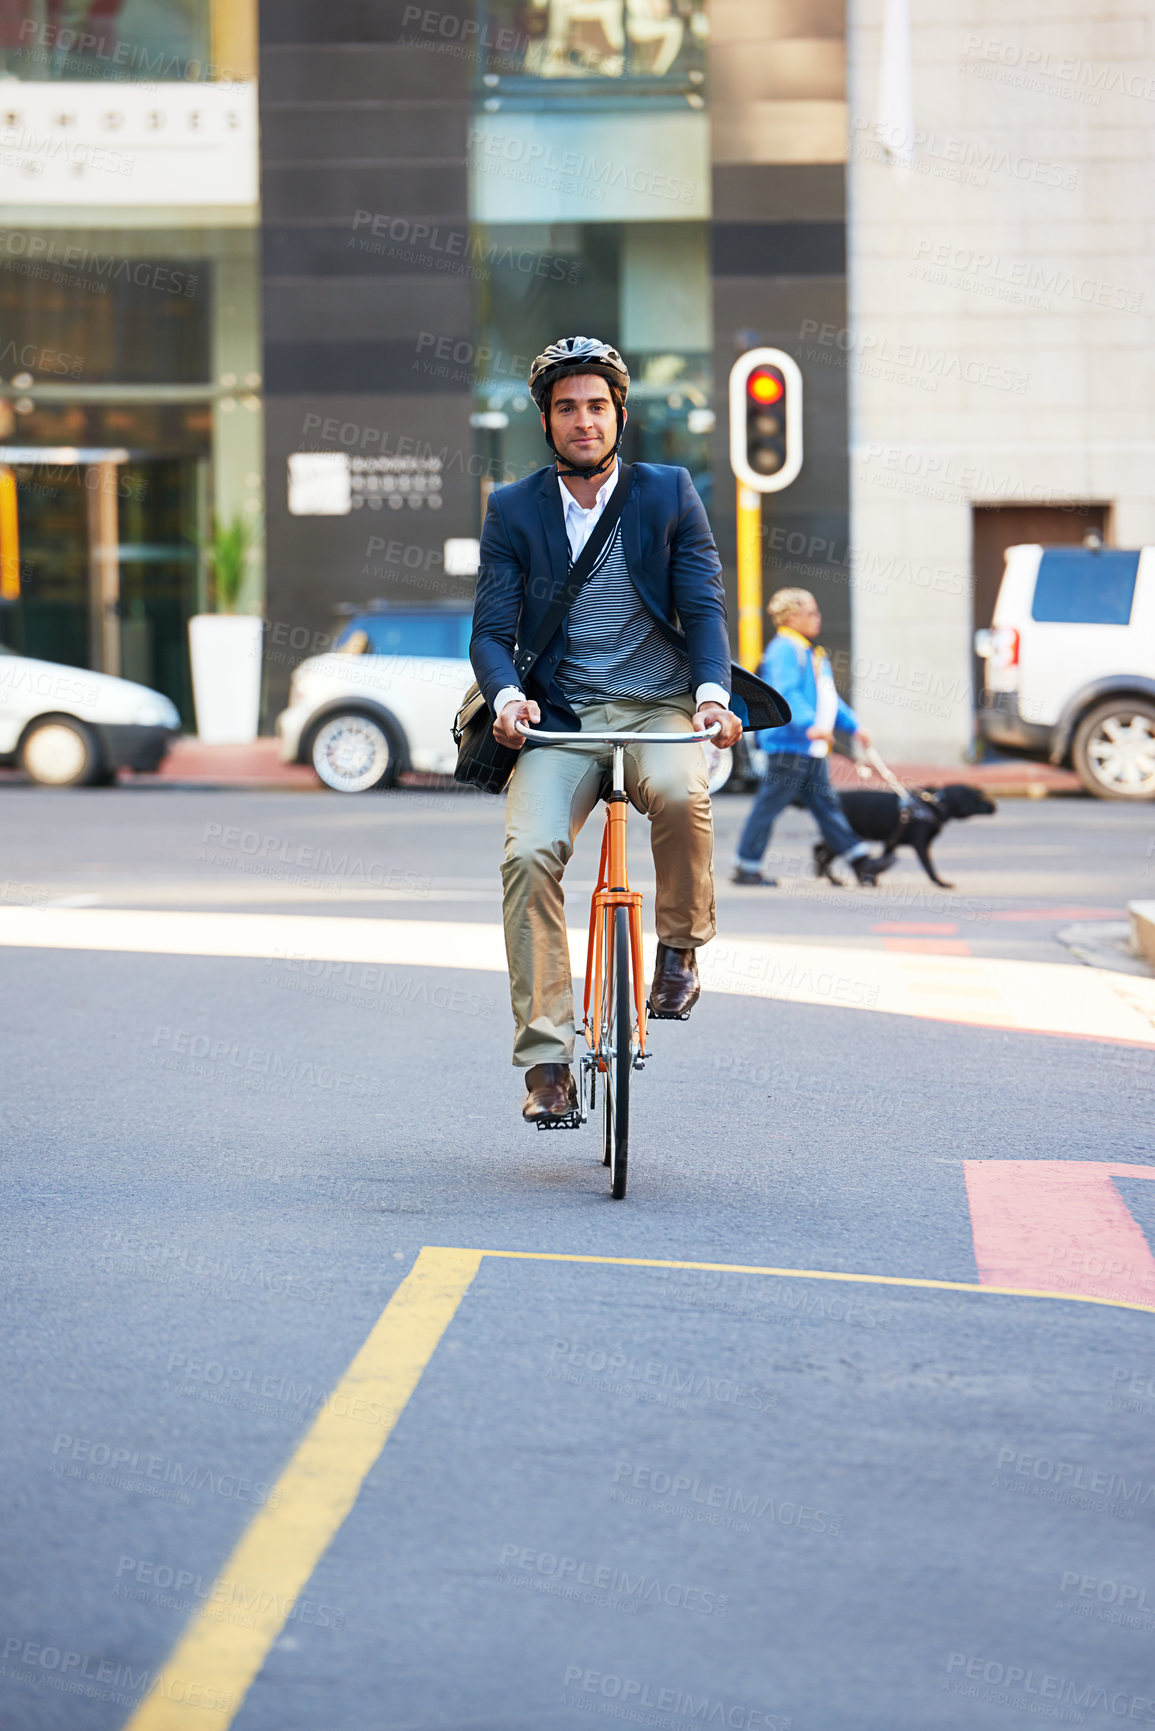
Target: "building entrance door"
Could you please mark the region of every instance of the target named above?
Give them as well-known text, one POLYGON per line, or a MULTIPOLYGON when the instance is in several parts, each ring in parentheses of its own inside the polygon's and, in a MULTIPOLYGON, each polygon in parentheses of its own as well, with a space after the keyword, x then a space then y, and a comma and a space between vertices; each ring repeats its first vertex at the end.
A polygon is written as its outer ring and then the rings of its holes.
POLYGON ((19 654, 122 676, 162 692, 175 703, 185 724, 193 724, 186 626, 199 601, 198 464, 194 459, 139 457, 124 450, 0 449, 0 460, 15 474, 19 591, 0 607, 0 636, 19 654))

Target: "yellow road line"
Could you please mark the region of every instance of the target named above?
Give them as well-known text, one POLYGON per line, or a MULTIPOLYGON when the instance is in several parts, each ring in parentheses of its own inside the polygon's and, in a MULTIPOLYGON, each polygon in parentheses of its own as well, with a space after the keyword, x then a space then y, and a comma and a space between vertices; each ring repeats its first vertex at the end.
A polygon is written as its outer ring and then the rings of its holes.
POLYGON ((427 1246, 384 1310, 376 1325, 221 1571, 202 1611, 187 1629, 124 1731, 227 1731, 298 1597, 353 1506, 362 1486, 485 1258, 692 1270, 1060 1300, 1155 1313, 1155 1306, 1088 1295, 908 1277, 666 1259, 427 1246), (218 1602, 242 1596, 246 1605, 257 1605, 251 1626, 239 1627, 211 1615, 218 1602))
POLYGON ((907 1277, 675 1260, 612 1257, 580 1254, 485 1250, 477 1253, 483 1257, 606 1264, 619 1266, 682 1269, 830 1281, 862 1283, 997 1295, 1050 1299, 1110 1306, 1155 1313, 1155 1306, 1122 1299, 1053 1290, 1030 1289, 907 1277))
POLYGON ((479 1267, 482 1251, 426 1248, 404 1280, 278 1480, 270 1499, 255 1517, 224 1566, 202 1612, 188 1626, 150 1691, 128 1722, 125 1731, 222 1731, 231 1723, 298 1597, 348 1514, 479 1267), (220 1600, 244 1596, 244 1603, 257 1605, 252 1626, 244 1627, 214 1618, 220 1600))

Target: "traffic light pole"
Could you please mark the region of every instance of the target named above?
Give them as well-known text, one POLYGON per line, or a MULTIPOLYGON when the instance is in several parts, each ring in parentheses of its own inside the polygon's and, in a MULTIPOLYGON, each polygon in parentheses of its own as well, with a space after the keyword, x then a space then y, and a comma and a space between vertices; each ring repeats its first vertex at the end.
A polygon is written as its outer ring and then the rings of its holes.
POLYGON ((17 484, 14 470, 4 464, 0 469, 0 600, 18 600, 21 593, 17 498, 17 484))
POLYGON ((738 659, 740 664, 755 672, 761 661, 763 645, 762 605, 762 499, 758 492, 738 480, 737 485, 737 587, 738 609, 738 659))

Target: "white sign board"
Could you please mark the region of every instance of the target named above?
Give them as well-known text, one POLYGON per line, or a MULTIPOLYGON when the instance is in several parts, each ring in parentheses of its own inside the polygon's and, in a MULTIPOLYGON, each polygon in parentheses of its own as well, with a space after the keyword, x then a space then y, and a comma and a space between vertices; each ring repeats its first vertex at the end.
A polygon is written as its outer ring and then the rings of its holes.
POLYGON ((478 538, 462 538, 445 539, 443 549, 445 575, 466 577, 478 575, 480 550, 478 538))
POLYGON ((349 458, 343 453, 294 453, 288 457, 288 510, 292 515, 342 515, 350 513, 352 496, 349 458))
POLYGON ((256 88, 253 82, 219 83, 178 82, 153 84, 8 80, 0 84, 0 201, 7 205, 188 206, 256 206, 259 199, 258 134, 256 88))
POLYGON ((439 456, 355 457, 340 453, 293 453, 289 458, 289 509, 293 515, 323 515, 348 514, 351 510, 418 509, 439 510, 442 505, 442 462, 439 456))

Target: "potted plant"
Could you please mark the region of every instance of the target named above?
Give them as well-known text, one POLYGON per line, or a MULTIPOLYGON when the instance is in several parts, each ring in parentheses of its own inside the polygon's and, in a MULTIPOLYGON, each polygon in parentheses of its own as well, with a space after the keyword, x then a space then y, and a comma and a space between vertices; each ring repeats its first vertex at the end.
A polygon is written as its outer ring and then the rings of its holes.
POLYGON ((262 621, 258 616, 237 612, 254 537, 250 523, 237 512, 226 524, 214 516, 212 537, 201 542, 203 558, 212 578, 212 612, 195 615, 189 621, 190 656, 198 738, 207 743, 249 743, 257 737, 261 682, 262 621))

